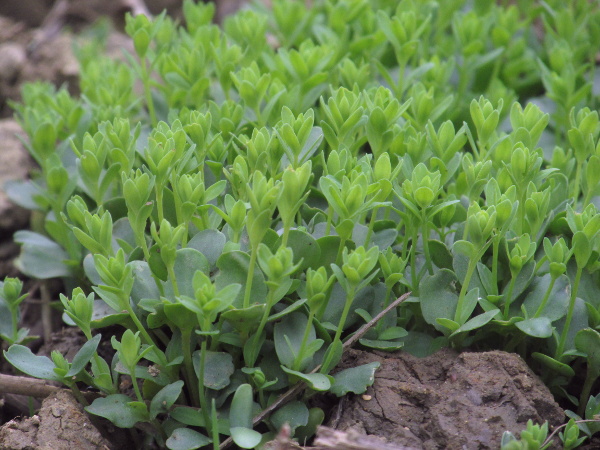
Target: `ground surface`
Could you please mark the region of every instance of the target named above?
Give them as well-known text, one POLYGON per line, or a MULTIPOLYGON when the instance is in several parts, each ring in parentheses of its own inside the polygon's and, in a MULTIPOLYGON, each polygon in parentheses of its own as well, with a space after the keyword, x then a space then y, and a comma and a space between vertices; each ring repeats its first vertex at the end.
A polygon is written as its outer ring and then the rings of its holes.
MULTIPOLYGON (((529 419, 538 422, 549 421, 554 427, 564 421, 564 414, 547 389, 516 355, 498 352, 460 354, 447 350, 425 359, 418 359, 404 353, 388 354, 351 351, 342 364, 350 366, 376 361, 382 363, 373 387, 363 396, 349 396, 333 409, 328 426, 346 433, 333 436, 324 431, 318 448, 382 449, 386 448, 445 449, 498 448, 502 433, 507 429, 518 435, 529 419), (379 436, 372 439, 363 438, 364 434, 379 436)), ((44 79, 59 85, 65 83, 76 93, 78 66, 72 52, 73 34, 62 31, 43 42, 33 51, 29 47, 50 9, 52 1, 26 0, 3 0, 0 4, 0 154, 0 186, 11 179, 26 177, 33 165, 17 135, 22 134, 12 115, 8 101, 19 99, 19 88, 23 82, 44 79)), ((34 416, 26 418, 29 405, 24 396, 6 395, 0 398, 0 449, 97 449, 116 448, 128 438, 108 425, 100 423, 100 432, 69 393, 59 392, 47 398, 34 416)), ((11 263, 19 249, 12 241, 12 232, 28 227, 29 214, 11 204, 0 188, 0 278, 19 274, 11 263)), ((38 340, 37 347, 42 354, 56 348, 65 354, 81 345, 81 336, 71 331, 65 333, 58 329, 44 346, 38 340)), ((68 23, 78 26, 104 13, 117 14, 113 2, 94 2, 92 9, 74 9, 68 23)), ((25 305, 24 322, 37 334, 42 334, 39 315, 27 311, 36 309, 36 284, 28 280, 27 288, 33 293, 25 305)), ((177 0, 148 1, 148 5, 154 13, 166 5, 177 15, 177 0)), ((127 44, 122 35, 116 34, 110 38, 114 49, 127 44)), ((272 449, 299 448, 288 442, 273 443, 272 449)), ((12 373, 6 363, 0 359, 0 373, 12 373)), ((220 14, 225 14, 225 5, 237 2, 222 2, 220 14)))

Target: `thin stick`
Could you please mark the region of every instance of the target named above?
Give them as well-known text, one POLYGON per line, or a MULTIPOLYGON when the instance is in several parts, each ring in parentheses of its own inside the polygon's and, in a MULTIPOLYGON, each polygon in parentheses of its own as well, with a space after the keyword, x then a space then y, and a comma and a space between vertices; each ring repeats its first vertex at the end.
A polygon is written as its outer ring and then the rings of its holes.
MULTIPOLYGON (((396 307, 410 296, 411 292, 408 292, 397 299, 368 322, 364 325, 352 336, 343 344, 344 351, 350 348, 361 338, 391 310, 396 307)), ((253 425, 255 426, 274 411, 292 400, 308 386, 303 382, 299 382, 283 394, 275 401, 253 419, 253 425)), ((219 449, 226 449, 234 443, 230 436, 220 445, 219 449)), ((319 365, 310 372, 312 374, 318 372, 322 365, 319 365)))
MULTIPOLYGON (((63 389, 68 390, 61 386, 58 386, 50 381, 44 380, 21 376, 15 376, 3 374, 0 374, 0 394, 11 394, 28 396, 38 398, 45 398, 59 390, 63 389)), ((87 401, 92 400, 103 395, 97 392, 84 392, 80 392, 87 401)))

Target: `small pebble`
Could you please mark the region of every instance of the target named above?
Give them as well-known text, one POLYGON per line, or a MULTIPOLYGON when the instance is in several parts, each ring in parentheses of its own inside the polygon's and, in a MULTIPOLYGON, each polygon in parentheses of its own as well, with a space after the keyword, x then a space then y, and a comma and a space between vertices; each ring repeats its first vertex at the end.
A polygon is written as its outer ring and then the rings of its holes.
POLYGON ((15 79, 18 75, 26 61, 26 55, 25 48, 19 44, 7 42, 7 43, 0 44, 0 80, 10 81, 15 79))

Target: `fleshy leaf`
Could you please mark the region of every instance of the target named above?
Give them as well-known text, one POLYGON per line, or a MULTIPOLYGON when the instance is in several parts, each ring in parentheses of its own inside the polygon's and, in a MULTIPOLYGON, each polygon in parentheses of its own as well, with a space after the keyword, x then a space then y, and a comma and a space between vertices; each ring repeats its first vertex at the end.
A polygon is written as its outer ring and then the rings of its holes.
POLYGON ((31 352, 30 348, 16 344, 10 347, 4 354, 5 358, 15 367, 20 371, 36 378, 58 381, 62 381, 62 378, 54 372, 55 364, 48 357, 42 356, 37 356, 31 352))
POLYGON ((213 442, 208 437, 194 430, 186 428, 179 428, 175 430, 167 440, 166 443, 167 448, 171 450, 193 450, 207 445, 213 442))
POLYGON ((361 394, 365 392, 367 388, 373 384, 375 371, 380 367, 380 363, 378 362, 371 363, 343 370, 333 375, 334 383, 330 390, 334 394, 339 397, 340 397, 350 392, 357 394, 361 394))
POLYGON ((132 428, 137 422, 148 420, 148 412, 146 407, 143 403, 137 402, 132 402, 130 397, 122 394, 115 394, 102 398, 95 399, 91 405, 85 408, 87 412, 107 419, 120 428, 132 428))
POLYGON ((297 377, 307 383, 313 390, 320 391, 325 391, 330 389, 333 377, 326 375, 318 373, 310 374, 304 374, 304 373, 292 370, 282 365, 281 367, 283 371, 289 374, 297 377))
POLYGON ((180 396, 184 383, 183 381, 179 380, 164 387, 155 395, 150 404, 150 418, 153 419, 160 413, 167 412, 177 399, 180 396))

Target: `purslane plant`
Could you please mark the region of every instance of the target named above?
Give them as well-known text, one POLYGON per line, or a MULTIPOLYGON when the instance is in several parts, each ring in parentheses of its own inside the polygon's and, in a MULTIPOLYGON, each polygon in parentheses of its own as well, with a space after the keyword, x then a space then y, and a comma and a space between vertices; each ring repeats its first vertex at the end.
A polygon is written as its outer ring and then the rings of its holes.
MULTIPOLYGON (((28 149, 41 167, 30 181, 10 184, 7 190, 15 202, 39 212, 36 229, 14 235, 23 248, 17 264, 26 275, 41 279, 61 277, 79 288, 60 296, 65 322, 79 326, 89 341, 71 363, 58 354, 41 360, 23 346, 27 332, 17 329, 21 287, 7 278, 0 298, 2 338, 13 344, 4 355, 17 369, 36 377, 61 381, 76 392, 88 385, 104 393, 86 409, 127 429, 146 421, 156 444, 170 448, 217 447, 227 438, 243 449, 261 446, 287 421, 298 437, 310 437, 324 416, 321 410, 296 401, 254 423, 253 418, 299 381, 315 391, 362 393, 373 380, 374 365, 353 368, 351 375, 337 376, 334 369, 351 334, 407 291, 413 295, 359 340, 364 347, 426 355, 443 346, 516 350, 543 372, 555 393, 566 393, 576 364, 587 363, 587 378, 578 402, 580 418, 596 405, 593 386, 600 374, 594 345, 600 335, 599 270, 600 126, 593 80, 600 8, 590 1, 545 2, 543 8, 532 8, 528 1, 506 7, 495 2, 425 2, 374 0, 320 0, 308 10, 300 1, 274 0, 272 15, 257 6, 227 18, 222 29, 212 24, 213 6, 184 1, 185 26, 162 14, 156 20, 128 17, 126 29, 136 48, 125 65, 81 48, 81 97, 40 83, 24 86, 22 103, 13 106, 29 138, 28 149), (109 362, 95 351, 108 325, 120 325, 124 332, 109 337, 116 354, 109 362), (118 390, 121 376, 131 377, 135 399, 118 390), (543 23, 542 36, 533 32, 532 21, 543 23), (284 12, 293 11, 298 20, 291 23, 284 12)), ((570 446, 581 439, 571 425, 564 435, 570 446)), ((544 441, 543 430, 531 428, 531 443, 544 441)))

